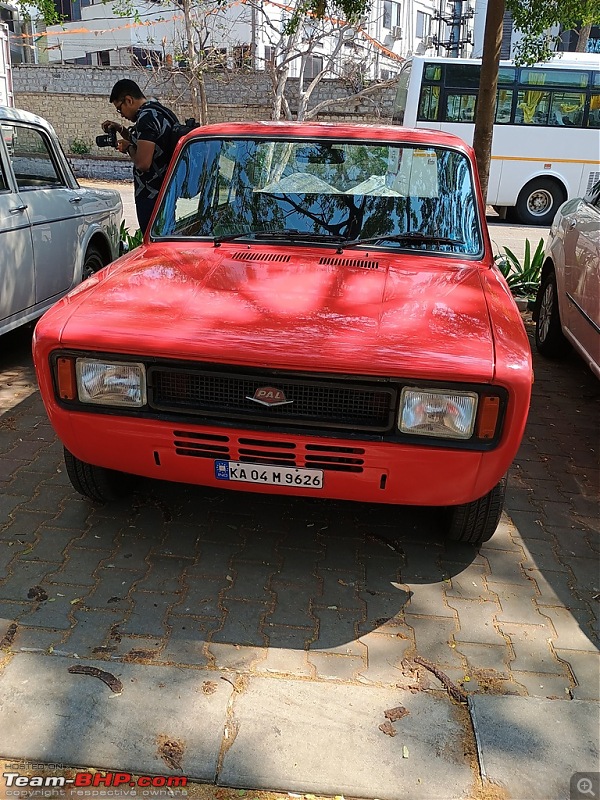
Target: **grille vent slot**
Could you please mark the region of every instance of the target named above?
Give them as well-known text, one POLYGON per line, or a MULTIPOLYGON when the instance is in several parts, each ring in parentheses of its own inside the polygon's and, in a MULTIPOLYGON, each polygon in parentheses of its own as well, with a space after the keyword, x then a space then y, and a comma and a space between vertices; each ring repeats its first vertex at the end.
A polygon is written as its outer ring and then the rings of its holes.
POLYGON ((324 257, 320 259, 319 264, 324 265, 334 266, 355 267, 370 270, 375 270, 379 268, 379 262, 361 259, 328 257, 324 257))
POLYGON ((307 467, 319 468, 325 471, 330 471, 363 473, 364 459, 360 457, 366 452, 363 448, 354 447, 332 446, 306 444, 306 450, 305 463, 307 467))
POLYGON ((228 459, 230 456, 229 437, 211 434, 206 434, 195 432, 177 431, 173 431, 175 452, 179 455, 213 459, 228 459))
POLYGON ((249 251, 238 251, 231 256, 232 260, 251 261, 259 261, 280 262, 285 263, 290 261, 290 256, 276 253, 268 253, 249 251))
POLYGON ((238 437, 238 445, 239 461, 243 462, 265 464, 265 465, 288 466, 293 467, 297 466, 296 455, 295 451, 297 446, 293 443, 284 441, 273 441, 242 437, 238 437))

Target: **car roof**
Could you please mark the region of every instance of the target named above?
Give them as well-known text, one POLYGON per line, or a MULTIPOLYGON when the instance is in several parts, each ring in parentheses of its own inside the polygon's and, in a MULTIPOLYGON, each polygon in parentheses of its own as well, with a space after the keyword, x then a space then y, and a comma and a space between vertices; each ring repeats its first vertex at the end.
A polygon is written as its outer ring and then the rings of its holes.
POLYGON ((407 143, 429 147, 440 146, 452 147, 471 153, 471 149, 464 141, 455 135, 435 130, 408 128, 386 124, 323 123, 317 122, 252 121, 244 122, 211 124, 197 128, 188 135, 189 139, 199 136, 225 136, 290 137, 309 140, 321 138, 354 139, 365 141, 379 141, 393 143, 407 143))
POLYGON ((49 122, 41 117, 30 112, 15 108, 0 105, 0 120, 5 121, 25 122, 31 124, 35 124, 42 127, 54 134, 54 130, 49 122))

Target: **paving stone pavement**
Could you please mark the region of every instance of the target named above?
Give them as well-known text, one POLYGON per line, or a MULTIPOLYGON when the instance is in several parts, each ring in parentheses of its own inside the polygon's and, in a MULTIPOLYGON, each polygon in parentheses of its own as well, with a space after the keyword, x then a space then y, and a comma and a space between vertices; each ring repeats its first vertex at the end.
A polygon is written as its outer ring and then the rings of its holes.
MULTIPOLYGON (((575 356, 558 363, 534 357, 536 374, 530 418, 522 445, 510 472, 506 511, 495 537, 479 550, 443 542, 438 511, 230 493, 139 480, 131 497, 102 508, 75 494, 63 469, 61 449, 48 422, 34 383, 26 331, 3 336, 0 366, 0 630, 5 665, 25 654, 37 654, 48 664, 55 658, 156 667, 248 677, 389 690, 407 686, 406 660, 418 654, 432 661, 469 694, 550 698, 561 703, 599 700, 599 428, 599 384, 575 356)), ((422 669, 411 677, 435 692, 443 687, 432 674, 422 669)))

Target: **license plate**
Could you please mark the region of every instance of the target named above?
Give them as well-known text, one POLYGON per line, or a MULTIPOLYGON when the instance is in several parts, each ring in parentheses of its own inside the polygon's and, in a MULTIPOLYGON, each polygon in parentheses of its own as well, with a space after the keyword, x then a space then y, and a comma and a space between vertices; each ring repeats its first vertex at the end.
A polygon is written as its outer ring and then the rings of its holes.
POLYGON ((217 479, 231 481, 280 486, 300 488, 323 489, 323 471, 316 469, 281 467, 241 462, 215 460, 215 475, 217 479))

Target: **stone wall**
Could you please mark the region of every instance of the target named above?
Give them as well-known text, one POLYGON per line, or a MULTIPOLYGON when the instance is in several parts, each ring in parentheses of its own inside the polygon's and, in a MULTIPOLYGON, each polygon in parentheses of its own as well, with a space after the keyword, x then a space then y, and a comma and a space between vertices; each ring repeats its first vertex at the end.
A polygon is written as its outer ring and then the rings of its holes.
MULTIPOLYGON (((87 177, 107 177, 113 164, 115 177, 122 174, 125 161, 130 175, 129 160, 96 147, 94 138, 102 133, 101 124, 106 119, 116 119, 114 109, 108 100, 113 84, 121 78, 130 78, 138 83, 146 95, 157 97, 176 112, 181 120, 192 114, 185 84, 162 81, 153 73, 134 68, 19 64, 13 67, 15 105, 45 118, 53 125, 66 151, 81 156, 84 149, 91 158, 77 158, 73 163, 79 175, 87 177), (103 174, 95 174, 96 166, 103 174)), ((206 84, 210 122, 270 119, 271 86, 269 78, 264 72, 244 75, 219 74, 207 76, 206 84)), ((390 119, 394 90, 388 89, 357 101, 350 100, 319 116, 319 120, 366 122, 390 119)), ((342 98, 348 95, 347 85, 337 80, 321 81, 314 96, 314 103, 331 98, 342 98)))

